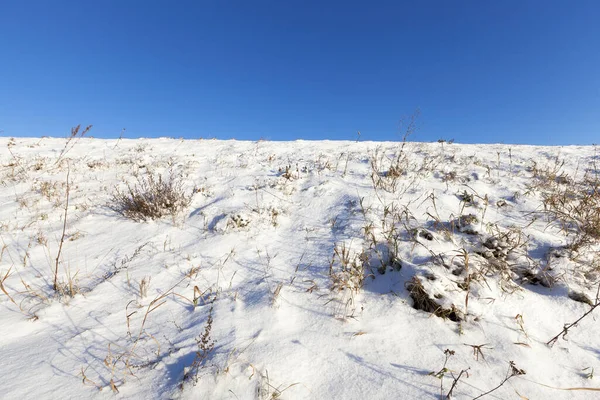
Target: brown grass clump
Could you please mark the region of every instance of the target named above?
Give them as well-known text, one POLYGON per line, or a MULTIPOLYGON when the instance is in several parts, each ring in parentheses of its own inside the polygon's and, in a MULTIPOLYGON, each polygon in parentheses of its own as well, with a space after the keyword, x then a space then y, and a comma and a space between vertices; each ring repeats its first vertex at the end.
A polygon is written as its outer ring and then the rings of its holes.
POLYGON ((174 216, 188 206, 191 200, 191 196, 184 191, 182 181, 170 175, 169 179, 164 179, 161 175, 148 173, 144 176, 138 176, 135 186, 127 185, 127 189, 122 191, 117 187, 109 204, 109 208, 127 218, 137 221, 143 221, 159 219, 167 215, 174 216))
POLYGON ((563 230, 568 233, 575 233, 576 237, 572 245, 574 249, 586 244, 590 244, 600 240, 600 181, 597 179, 586 179, 569 185, 557 185, 550 191, 544 195, 543 203, 545 211, 558 222, 563 230))
POLYGON ((595 160, 592 160, 582 176, 577 174, 569 175, 562 169, 565 163, 560 161, 557 157, 553 166, 548 166, 540 169, 535 162, 532 168, 534 183, 530 187, 532 191, 541 189, 544 211, 548 214, 550 222, 556 222, 564 233, 573 237, 570 246, 571 250, 576 250, 584 246, 596 243, 600 240, 600 169, 595 160))
POLYGON ((362 254, 351 254, 350 248, 343 243, 334 247, 334 255, 330 263, 329 274, 332 281, 330 289, 335 292, 339 292, 348 289, 351 291, 357 292, 363 287, 365 278, 365 266, 363 260, 364 256, 362 254))

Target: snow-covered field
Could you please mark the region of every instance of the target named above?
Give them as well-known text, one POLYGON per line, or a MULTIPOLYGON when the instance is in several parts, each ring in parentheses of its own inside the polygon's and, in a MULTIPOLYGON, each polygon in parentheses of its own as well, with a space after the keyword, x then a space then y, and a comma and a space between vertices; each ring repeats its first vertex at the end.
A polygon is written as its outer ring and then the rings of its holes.
POLYGON ((585 399, 600 397, 595 369, 600 373, 600 336, 594 311, 551 343, 551 339, 596 306, 600 271, 600 195, 598 191, 600 156, 595 147, 549 147, 436 143, 268 142, 156 139, 125 140, 0 138, 0 283, 0 397, 4 399, 126 398, 243 399, 399 399, 474 398, 490 391, 484 399, 585 399), (127 217, 115 194, 140 191, 140 182, 157 183, 159 176, 182 192, 184 209, 156 220, 136 221, 127 217))

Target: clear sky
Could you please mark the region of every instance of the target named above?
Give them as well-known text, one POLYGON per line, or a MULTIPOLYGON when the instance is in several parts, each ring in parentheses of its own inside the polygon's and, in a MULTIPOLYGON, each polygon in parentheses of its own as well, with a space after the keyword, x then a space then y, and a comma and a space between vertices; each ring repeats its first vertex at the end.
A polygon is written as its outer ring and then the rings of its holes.
POLYGON ((213 0, 209 1, 57 0, 0 0, 0 130, 4 136, 65 136, 75 124, 95 124, 90 134, 97 137, 118 137, 123 127, 127 137, 209 137, 257 140, 330 139, 355 140, 360 129, 360 140, 399 140, 398 121, 419 109, 418 129, 412 140, 431 141, 443 138, 467 143, 600 144, 600 0, 418 1, 309 1, 213 0))

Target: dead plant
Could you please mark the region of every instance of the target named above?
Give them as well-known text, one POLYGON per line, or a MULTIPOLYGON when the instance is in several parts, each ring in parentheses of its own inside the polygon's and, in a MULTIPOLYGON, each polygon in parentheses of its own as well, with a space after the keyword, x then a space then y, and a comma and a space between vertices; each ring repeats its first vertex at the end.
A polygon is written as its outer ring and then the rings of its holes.
POLYGON ((192 380, 194 385, 198 383, 200 371, 206 366, 206 363, 214 349, 215 341, 211 339, 211 332, 213 321, 212 312, 213 314, 213 306, 211 305, 205 325, 203 333, 196 339, 197 345, 197 349, 193 363, 190 367, 186 368, 181 385, 181 389, 183 390, 185 382, 192 380))
POLYGON ((168 178, 164 178, 159 174, 147 173, 146 176, 137 176, 137 183, 133 186, 127 184, 127 189, 123 191, 117 187, 108 206, 109 208, 125 217, 138 222, 142 221, 159 219, 166 215, 174 216, 188 206, 191 200, 191 196, 184 191, 182 181, 170 174, 168 178))
POLYGON ((71 131, 70 136, 68 136, 64 147, 60 153, 55 163, 55 166, 59 164, 70 150, 74 147, 78 140, 87 134, 91 129, 93 125, 89 125, 82 130, 81 129, 81 125, 76 125, 78 126, 72 128, 71 131))
POLYGON ((526 372, 522 369, 517 368, 517 367, 513 361, 509 361, 509 368, 505 377, 497 386, 490 390, 486 392, 481 394, 472 400, 476 400, 485 396, 495 391, 505 384, 508 380, 516 376, 526 375, 526 372))

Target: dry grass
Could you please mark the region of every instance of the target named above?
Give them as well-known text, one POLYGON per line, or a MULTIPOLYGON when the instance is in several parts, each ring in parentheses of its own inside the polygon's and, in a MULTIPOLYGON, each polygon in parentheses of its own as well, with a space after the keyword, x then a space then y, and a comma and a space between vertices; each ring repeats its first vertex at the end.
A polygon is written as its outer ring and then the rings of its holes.
POLYGON ((330 289, 335 292, 347 290, 353 292, 357 292, 363 287, 365 278, 365 267, 362 254, 352 254, 350 248, 343 244, 334 247, 334 254, 330 263, 329 274, 332 282, 330 289))
POLYGON ((568 234, 572 233, 575 235, 571 245, 573 249, 580 248, 582 245, 591 244, 600 240, 600 182, 596 181, 586 180, 569 185, 556 186, 551 192, 545 194, 543 201, 545 211, 549 214, 552 219, 560 224, 562 230, 568 234))
MULTIPOLYGON (((375 190, 380 189, 392 193, 398 190, 400 183, 400 178, 404 176, 409 172, 410 164, 409 154, 406 148, 408 138, 416 131, 416 121, 420 112, 416 111, 409 119, 406 125, 401 143, 398 149, 392 157, 380 153, 378 148, 370 158, 372 184, 375 190)), ((400 129, 402 129, 402 120, 400 129)))
POLYGON ((256 390, 256 398, 262 400, 269 400, 282 399, 282 396, 285 391, 301 383, 297 382, 283 387, 285 385, 274 386, 270 381, 268 370, 263 374, 261 373, 259 377, 259 384, 256 390))
POLYGON ((541 168, 535 162, 531 170, 535 182, 530 187, 530 191, 541 190, 543 207, 551 224, 557 223, 562 231, 571 237, 570 249, 576 250, 584 246, 596 243, 600 240, 600 170, 593 160, 583 174, 578 174, 576 170, 571 176, 562 170, 565 162, 556 157, 554 164, 541 168))
POLYGON ((87 134, 91 129, 93 125, 89 125, 82 130, 80 125, 75 126, 71 130, 70 136, 68 136, 64 147, 60 153, 55 163, 56 165, 60 163, 64 158, 69 151, 74 147, 78 140, 87 134))
POLYGON ((214 349, 215 342, 211 337, 211 332, 213 321, 212 312, 213 314, 213 307, 211 305, 204 328, 203 333, 196 338, 197 345, 197 349, 194 360, 191 366, 186 368, 180 388, 183 390, 185 382, 192 380, 194 385, 198 383, 200 371, 207 366, 205 365, 214 349))
POLYGON ((363 288, 365 281, 366 256, 364 252, 356 253, 343 243, 335 246, 334 250, 334 254, 330 262, 329 270, 329 274, 331 281, 330 290, 336 295, 332 300, 336 306, 334 312, 334 316, 340 320, 344 320, 349 317, 353 317, 356 303, 355 297, 359 291, 363 288))
POLYGON ((174 216, 188 206, 191 200, 191 195, 185 192, 182 181, 170 174, 168 178, 164 178, 158 174, 148 173, 144 176, 141 175, 137 177, 137 183, 133 186, 128 184, 126 190, 116 189, 108 206, 111 209, 129 219, 140 222, 140 221, 155 220, 167 215, 174 216))

